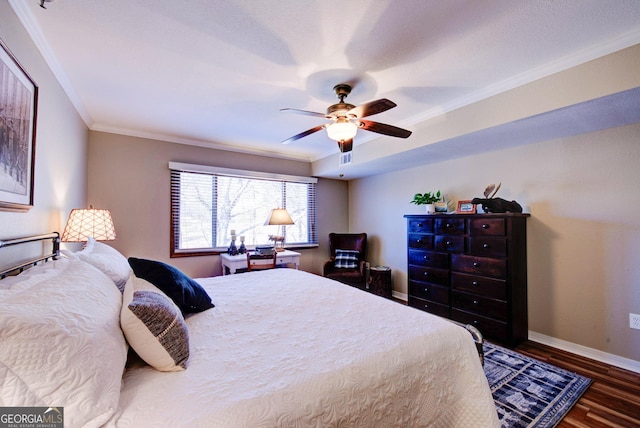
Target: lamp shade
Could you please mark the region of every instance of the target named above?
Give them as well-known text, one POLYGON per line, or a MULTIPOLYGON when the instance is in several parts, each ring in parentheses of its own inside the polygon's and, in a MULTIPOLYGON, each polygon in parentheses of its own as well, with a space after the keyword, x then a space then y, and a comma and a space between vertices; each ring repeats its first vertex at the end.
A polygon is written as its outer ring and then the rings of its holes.
POLYGON ((92 237, 96 240, 103 241, 116 239, 116 234, 110 211, 105 209, 95 209, 91 207, 88 209, 73 209, 70 214, 62 236, 61 240, 65 242, 82 242, 87 241, 87 237, 92 237))
POLYGON ((290 225, 294 224, 294 223, 286 209, 282 208, 277 208, 272 210, 265 223, 265 225, 290 225))

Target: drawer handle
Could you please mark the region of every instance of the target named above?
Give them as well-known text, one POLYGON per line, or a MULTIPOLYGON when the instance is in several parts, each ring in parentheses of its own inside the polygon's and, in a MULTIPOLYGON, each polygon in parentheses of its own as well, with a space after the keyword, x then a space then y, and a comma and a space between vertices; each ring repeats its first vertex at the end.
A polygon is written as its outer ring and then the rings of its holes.
POLYGON ((418 223, 417 226, 418 228, 422 228, 423 226, 423 224, 422 223, 418 223))
POLYGON ((424 275, 426 278, 429 274, 429 272, 424 272, 423 276, 424 275))
POLYGON ((418 243, 418 244, 422 242, 422 240, 420 239, 416 239, 416 243, 418 243))
POLYGON ((490 246, 488 243, 483 243, 483 248, 488 249, 490 246))
POLYGON ((451 246, 452 245, 452 241, 446 241, 445 245, 447 246, 451 246))
POLYGON ((425 255, 424 257, 423 255, 423 259, 426 261, 430 261, 430 257, 425 255))
POLYGON ((448 222, 445 226, 445 228, 450 228, 453 226, 449 223, 448 222))
POLYGON ((428 309, 429 308, 428 304, 424 304, 424 308, 428 309))
POLYGON ((473 324, 476 325, 478 325, 478 320, 473 320, 473 324))
POLYGON ((478 281, 472 281, 472 286, 477 287, 478 287, 479 284, 478 281))
POLYGON ((424 292, 426 293, 430 293, 430 289, 428 288, 424 288, 424 292))
POLYGON ((482 224, 482 228, 484 229, 488 229, 490 227, 489 224, 482 224))
POLYGON ((477 300, 473 300, 473 304, 476 305, 478 305, 479 302, 477 300))
POLYGON ((473 266, 475 267, 479 267, 480 266, 479 262, 473 262, 473 266))

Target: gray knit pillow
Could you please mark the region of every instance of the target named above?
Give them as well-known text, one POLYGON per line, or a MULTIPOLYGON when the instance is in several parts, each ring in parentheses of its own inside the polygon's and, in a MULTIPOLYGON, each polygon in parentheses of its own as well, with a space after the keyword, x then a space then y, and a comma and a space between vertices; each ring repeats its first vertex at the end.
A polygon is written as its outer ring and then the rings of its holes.
POLYGON ((186 369, 186 362, 189 356, 189 341, 188 330, 181 312, 174 302, 155 286, 144 280, 131 275, 123 293, 123 304, 121 314, 121 325, 126 338, 130 345, 143 360, 159 371, 179 371, 186 369))

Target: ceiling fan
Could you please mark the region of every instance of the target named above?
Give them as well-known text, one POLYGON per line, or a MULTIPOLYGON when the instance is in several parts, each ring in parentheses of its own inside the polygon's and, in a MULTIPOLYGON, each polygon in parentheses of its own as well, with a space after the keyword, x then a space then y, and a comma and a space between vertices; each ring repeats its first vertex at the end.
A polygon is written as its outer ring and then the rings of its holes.
POLYGON ((385 135, 402 138, 408 138, 412 132, 398 127, 368 120, 362 118, 380 113, 395 107, 395 103, 385 98, 376 100, 357 106, 347 103, 343 100, 350 94, 352 88, 350 84, 337 84, 333 89, 340 101, 328 107, 326 113, 321 113, 290 108, 284 108, 280 110, 330 119, 330 122, 320 125, 293 136, 283 141, 282 144, 287 144, 312 134, 325 128, 329 138, 337 142, 341 152, 348 152, 352 150, 353 144, 353 138, 356 134, 358 128, 385 135))

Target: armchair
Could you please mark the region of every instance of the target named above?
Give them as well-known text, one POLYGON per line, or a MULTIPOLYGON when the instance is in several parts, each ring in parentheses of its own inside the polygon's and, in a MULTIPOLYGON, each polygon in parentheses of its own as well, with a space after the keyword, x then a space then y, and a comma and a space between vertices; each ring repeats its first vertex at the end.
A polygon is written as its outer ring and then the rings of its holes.
POLYGON ((366 261, 367 233, 347 234, 329 233, 330 255, 330 260, 326 261, 323 267, 323 276, 327 277, 352 286, 363 289, 366 287, 366 261))

